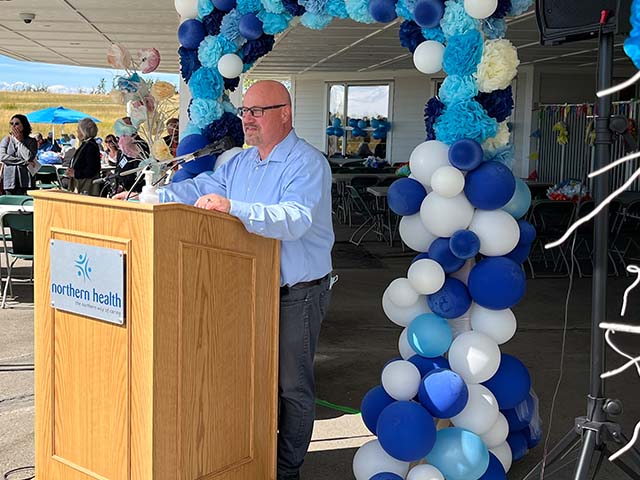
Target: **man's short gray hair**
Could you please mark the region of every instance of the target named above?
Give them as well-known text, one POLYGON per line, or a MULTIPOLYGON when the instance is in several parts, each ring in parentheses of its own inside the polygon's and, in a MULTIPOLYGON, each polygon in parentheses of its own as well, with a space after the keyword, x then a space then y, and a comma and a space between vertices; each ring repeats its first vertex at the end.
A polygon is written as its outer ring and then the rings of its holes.
POLYGON ((78 124, 78 130, 81 132, 85 139, 93 138, 97 136, 98 132, 98 128, 95 122, 91 119, 87 117, 80 120, 78 124))

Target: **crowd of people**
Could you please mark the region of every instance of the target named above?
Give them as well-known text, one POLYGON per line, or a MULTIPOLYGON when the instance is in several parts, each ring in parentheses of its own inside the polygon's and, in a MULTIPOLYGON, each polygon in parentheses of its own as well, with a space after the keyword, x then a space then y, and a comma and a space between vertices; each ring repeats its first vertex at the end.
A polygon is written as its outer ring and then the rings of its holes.
MULTIPOLYGON (((150 148, 146 141, 138 135, 137 129, 133 124, 130 117, 124 117, 115 121, 114 132, 102 138, 98 137, 98 125, 90 118, 84 118, 78 122, 75 134, 64 134, 57 140, 51 131, 45 138, 41 133, 34 133, 27 117, 21 114, 11 116, 9 124, 9 134, 0 140, 0 190, 6 194, 23 195, 29 190, 36 187, 36 176, 41 164, 50 164, 67 168, 62 186, 73 192, 96 196, 107 193, 114 194, 131 188, 135 191, 141 190, 143 184, 134 185, 136 175, 119 176, 123 172, 136 168, 143 159, 149 156, 150 148), (107 188, 94 180, 101 178, 101 171, 110 170, 112 182, 107 183, 107 188), (121 137, 125 137, 130 143, 124 152, 121 137)), ((179 119, 171 118, 166 123, 167 135, 163 137, 172 155, 175 156, 179 140, 179 119)))

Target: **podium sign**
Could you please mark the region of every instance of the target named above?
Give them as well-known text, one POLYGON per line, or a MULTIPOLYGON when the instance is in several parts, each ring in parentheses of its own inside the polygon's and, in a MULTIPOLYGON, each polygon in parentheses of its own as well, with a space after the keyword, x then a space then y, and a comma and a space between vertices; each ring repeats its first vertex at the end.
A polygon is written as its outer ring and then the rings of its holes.
POLYGON ((123 326, 125 318, 125 272, 124 251, 59 240, 51 240, 50 249, 50 291, 51 307, 123 326))

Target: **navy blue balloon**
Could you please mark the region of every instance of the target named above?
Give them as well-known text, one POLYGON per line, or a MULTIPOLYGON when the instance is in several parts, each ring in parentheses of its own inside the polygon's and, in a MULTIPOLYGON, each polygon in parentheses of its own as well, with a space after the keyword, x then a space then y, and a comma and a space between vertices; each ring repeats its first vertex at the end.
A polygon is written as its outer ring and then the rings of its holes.
POLYGON ((335 130, 336 132, 336 128, 334 127, 329 127, 326 129, 326 133, 328 136, 332 136, 336 135, 335 130))
POLYGON ((251 13, 247 13, 241 17, 238 25, 239 31, 241 35, 249 40, 255 40, 262 36, 263 32, 263 23, 255 14, 251 13))
POLYGON ((423 377, 419 386, 418 397, 421 403, 427 410, 432 415, 437 418, 450 418, 458 414, 463 410, 467 403, 469 394, 467 386, 463 379, 456 373, 448 369, 435 369, 423 377))
POLYGON ((471 269, 468 281, 468 288, 473 300, 480 305, 489 309, 500 310, 512 307, 520 301, 525 292, 526 276, 519 264, 505 257, 489 257, 482 260, 471 269))
POLYGON ((531 249, 531 244, 526 244, 518 243, 516 247, 510 252, 503 257, 510 259, 516 263, 520 264, 524 263, 529 256, 531 249))
POLYGON ((465 263, 465 260, 458 257, 451 251, 449 238, 439 238, 434 240, 429 248, 429 252, 430 258, 438 262, 446 273, 453 273, 461 269, 465 263))
POLYGON ((520 431, 527 427, 532 420, 535 410, 535 402, 532 396, 528 395, 526 399, 514 408, 506 409, 501 411, 508 423, 510 432, 520 431))
POLYGON ((506 205, 513 196, 516 186, 515 177, 509 168, 500 162, 492 161, 484 162, 484 163, 474 170, 469 172, 466 177, 464 191, 469 202, 477 208, 485 210, 493 210, 498 209, 506 205))
POLYGON ((428 253, 420 253, 413 258, 411 262, 412 264, 419 260, 424 259, 429 259, 430 257, 428 253))
POLYGON ((354 118, 350 118, 348 122, 348 125, 353 128, 356 128, 358 125, 358 119, 354 118))
POLYGON ((464 283, 454 278, 447 278, 442 288, 437 292, 428 296, 428 304, 432 312, 444 318, 449 319, 458 318, 467 312, 471 305, 471 298, 467 289, 464 283))
POLYGON ((361 403, 361 415, 366 427, 375 435, 378 418, 383 410, 389 405, 395 401, 392 397, 387 394, 383 387, 380 385, 371 389, 364 397, 361 403))
POLYGON ((444 14, 444 2, 441 0, 418 0, 415 5, 414 10, 414 21, 423 28, 434 28, 438 26, 444 14))
MULTIPOLYGON (((209 141, 205 135, 197 134, 193 134, 185 137, 179 142, 177 149, 177 156, 189 154, 208 145, 209 141)), ((194 175, 197 175, 205 171, 212 171, 215 163, 216 157, 215 155, 209 155, 183 164, 182 169, 194 175)))
POLYGON ((527 445, 530 450, 536 447, 541 442, 542 436, 542 429, 537 425, 532 422, 531 424, 521 431, 527 441, 527 445))
POLYGON ((531 387, 531 378, 528 370, 520 360, 513 356, 502 352, 499 368, 494 376, 484 383, 484 386, 488 388, 495 396, 500 409, 509 409, 515 407, 528 397, 531 387))
POLYGON ((408 361, 415 365, 418 369, 420 373, 421 377, 423 377, 432 371, 436 369, 450 369, 450 365, 448 360, 441 356, 432 358, 424 357, 419 355, 415 355, 408 359, 408 361))
POLYGON ((365 136, 365 132, 359 127, 355 127, 352 131, 352 137, 363 137, 365 136))
POLYGON ((393 21, 397 16, 394 0, 371 0, 369 4, 369 12, 372 18, 377 22, 383 23, 387 23, 393 21))
POLYGON ((217 8, 216 9, 220 10, 224 12, 228 12, 235 8, 236 4, 236 0, 212 0, 213 5, 217 8))
POLYGON ((203 24, 199 21, 195 19, 187 19, 179 26, 178 33, 179 44, 188 49, 196 50, 204 39, 207 33, 203 24))
POLYGON ((402 216, 407 216, 415 214, 419 212, 422 203, 427 194, 423 185, 419 182, 410 178, 402 178, 393 182, 389 188, 387 195, 387 199, 389 207, 396 214, 402 216))
POLYGON ((528 222, 524 220, 518 220, 518 224, 520 232, 520 242, 527 244, 532 244, 536 237, 536 232, 535 227, 528 222))
POLYGON ((341 127, 334 127, 334 135, 338 137, 340 137, 344 136, 344 129, 341 127))
POLYGON ((507 442, 511 448, 513 463, 521 459, 525 456, 528 451, 528 447, 527 440, 525 436, 522 432, 514 432, 509 434, 507 438, 507 442))
POLYGON ((455 232, 449 240, 449 248, 452 254, 459 258, 464 260, 474 258, 479 253, 480 245, 480 239, 475 233, 469 230, 460 230, 455 232))
POLYGON ((386 407, 379 416, 376 429, 379 442, 383 449, 390 455, 396 459, 407 462, 417 461, 426 456, 434 446, 436 439, 436 431, 433 418, 422 406, 414 402, 404 401, 397 401, 386 407))
POLYGON ((172 176, 171 181, 173 183, 178 183, 185 180, 195 177, 195 175, 189 172, 183 168, 181 168, 172 176))
POLYGON ((484 475, 478 480, 507 480, 506 474, 504 468, 499 460, 493 453, 489 452, 490 459, 489 460, 489 465, 484 475))
POLYGON ((479 166, 483 162, 484 156, 482 148, 480 144, 474 140, 468 139, 461 139, 451 145, 448 153, 450 164, 462 171, 468 171, 473 170, 479 166))
POLYGON ((394 473, 388 472, 380 472, 382 473, 378 473, 369 479, 370 480, 405 480, 400 476, 394 473))
POLYGON ((337 128, 341 127, 342 122, 340 118, 339 117, 335 117, 332 123, 333 128, 334 127, 337 128))
POLYGON ((361 129, 365 129, 367 126, 367 121, 363 120, 359 120, 357 124, 358 128, 361 129))

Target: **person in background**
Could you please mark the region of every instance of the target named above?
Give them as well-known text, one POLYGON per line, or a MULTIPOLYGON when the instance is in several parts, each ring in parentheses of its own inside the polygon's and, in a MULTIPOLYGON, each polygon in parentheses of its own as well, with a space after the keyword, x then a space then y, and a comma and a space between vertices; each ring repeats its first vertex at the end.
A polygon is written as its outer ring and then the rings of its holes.
POLYGON ((49 132, 47 137, 39 147, 37 150, 47 152, 45 151, 50 151, 54 152, 59 153, 61 150, 60 146, 56 143, 53 137, 53 132, 49 132))
POLYGON ((382 141, 381 141, 376 145, 374 153, 375 157, 379 158, 380 159, 386 159, 386 142, 382 141))
POLYGON ((76 193, 88 194, 94 196, 98 196, 100 191, 100 186, 92 182, 100 176, 101 160, 100 151, 95 139, 98 132, 98 128, 94 121, 89 118, 82 118, 78 124, 77 131, 78 138, 81 143, 75 153, 69 169, 66 174, 71 178, 70 189, 76 193))
POLYGON ((3 187, 5 192, 12 195, 25 195, 28 189, 35 187, 34 177, 29 170, 29 165, 34 166, 37 153, 37 140, 29 136, 33 129, 25 115, 18 114, 11 117, 9 124, 9 135, 3 138, 0 142, 0 162, 2 162, 3 169, 2 173, 3 179, 3 187))
POLYGON ((118 138, 112 134, 108 134, 105 138, 104 143, 107 163, 111 166, 117 166, 123 155, 118 145, 118 138))
POLYGON ((179 118, 170 118, 166 123, 166 127, 168 135, 163 138, 165 142, 169 147, 172 156, 175 158, 179 141, 179 118))
POLYGON ((358 157, 362 158, 366 158, 373 155, 373 153, 370 148, 369 144, 370 142, 370 138, 368 137, 364 137, 363 141, 359 146, 357 151, 356 152, 355 156, 358 157))
POLYGON ((43 143, 44 145, 44 139, 41 133, 37 133, 35 137, 37 144, 38 151, 40 151, 42 148, 43 143))

